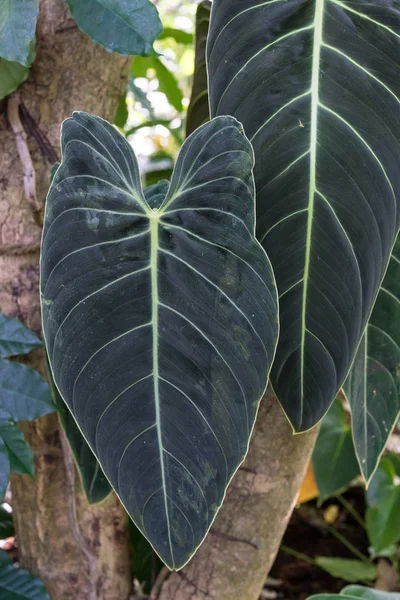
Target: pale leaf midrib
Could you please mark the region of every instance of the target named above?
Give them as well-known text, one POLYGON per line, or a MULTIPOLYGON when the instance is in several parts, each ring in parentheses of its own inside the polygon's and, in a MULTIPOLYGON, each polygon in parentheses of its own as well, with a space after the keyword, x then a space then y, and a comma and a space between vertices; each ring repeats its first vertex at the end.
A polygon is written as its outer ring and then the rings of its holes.
POLYGON ((164 460, 164 450, 162 436, 160 398, 159 389, 158 330, 159 297, 158 290, 158 254, 159 248, 158 243, 160 220, 156 217, 150 220, 151 249, 150 254, 151 283, 152 305, 152 342, 154 393, 156 424, 157 438, 158 444, 163 496, 168 535, 169 546, 171 554, 172 565, 175 565, 172 547, 171 534, 171 529, 169 519, 169 515, 168 502, 166 490, 166 482, 164 460))
POLYGON ((304 377, 306 322, 307 298, 310 261, 314 206, 316 187, 317 134, 317 126, 319 98, 320 59, 321 55, 322 41, 323 20, 325 4, 325 0, 316 0, 315 16, 314 21, 314 33, 311 88, 311 119, 310 142, 310 163, 308 209, 304 274, 302 313, 301 348, 301 403, 300 418, 298 429, 300 429, 302 424, 304 407, 304 377))

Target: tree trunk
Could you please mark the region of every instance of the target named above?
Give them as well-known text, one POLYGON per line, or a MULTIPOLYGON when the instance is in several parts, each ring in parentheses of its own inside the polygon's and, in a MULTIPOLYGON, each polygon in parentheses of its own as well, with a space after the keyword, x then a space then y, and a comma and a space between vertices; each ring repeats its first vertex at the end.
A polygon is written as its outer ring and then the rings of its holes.
MULTIPOLYGON (((32 210, 36 190, 36 203, 43 208, 49 181, 51 163, 59 158, 59 138, 61 122, 75 110, 84 110, 112 119, 124 88, 129 64, 128 59, 107 52, 79 31, 69 15, 66 4, 61 0, 40 0, 40 12, 37 30, 37 56, 29 78, 10 102, 4 101, 0 103, 0 311, 18 318, 40 334, 39 277, 39 252, 41 233, 41 211, 32 210), (36 180, 35 186, 29 159, 20 122, 25 131, 36 180)), ((87 504, 70 453, 63 440, 56 414, 23 425, 26 436, 34 451, 36 472, 34 481, 27 476, 12 476, 13 508, 22 565, 42 578, 53 600, 128 600, 131 588, 130 562, 126 526, 126 514, 114 494, 101 504, 90 508, 87 504)), ((44 374, 44 351, 38 350, 28 357, 29 362, 44 374)))
POLYGON ((160 600, 258 600, 265 579, 272 565, 296 501, 299 489, 312 453, 318 431, 318 427, 307 433, 294 436, 281 408, 272 392, 268 390, 261 404, 247 458, 236 474, 228 490, 225 501, 207 538, 193 559, 182 571, 173 573, 163 583, 159 595, 154 589, 154 597, 160 600))

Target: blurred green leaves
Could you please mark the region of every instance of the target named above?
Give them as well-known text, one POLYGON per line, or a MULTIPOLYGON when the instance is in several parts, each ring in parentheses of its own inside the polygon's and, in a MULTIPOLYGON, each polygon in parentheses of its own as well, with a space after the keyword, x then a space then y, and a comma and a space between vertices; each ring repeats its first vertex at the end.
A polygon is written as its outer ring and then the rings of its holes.
POLYGON ((400 456, 393 453, 388 453, 383 457, 367 491, 367 502, 368 506, 366 514, 366 520, 368 535, 372 546, 371 551, 373 555, 391 554, 392 546, 400 541, 400 456))
POLYGON ((165 94, 169 103, 179 112, 183 110, 182 99, 183 101, 183 95, 178 83, 174 75, 165 65, 159 57, 155 56, 145 58, 141 57, 136 57, 133 64, 133 73, 134 77, 148 77, 148 73, 149 69, 153 69, 158 80, 158 89, 165 94))
POLYGON ((322 421, 319 435, 317 440, 312 459, 315 478, 319 492, 320 502, 346 488, 359 473, 359 467, 354 450, 350 423, 347 422, 347 415, 341 400, 337 398, 322 421))

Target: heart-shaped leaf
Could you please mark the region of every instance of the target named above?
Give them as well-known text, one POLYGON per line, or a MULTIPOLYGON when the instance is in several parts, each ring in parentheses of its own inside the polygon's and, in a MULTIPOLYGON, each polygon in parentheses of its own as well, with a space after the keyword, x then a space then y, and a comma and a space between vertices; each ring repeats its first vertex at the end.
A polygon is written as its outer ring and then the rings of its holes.
POLYGON ((105 472, 135 523, 170 568, 182 568, 202 542, 223 500, 226 487, 246 453, 260 398, 265 388, 277 337, 277 301, 272 271, 265 253, 254 237, 253 151, 239 123, 232 117, 220 117, 198 129, 182 146, 169 187, 164 181, 142 194, 136 159, 127 141, 105 120, 78 112, 62 128, 62 165, 56 170, 47 200, 41 261, 41 302, 46 343, 55 383, 105 472))
POLYGON ((355 360, 344 387, 352 412, 352 425, 354 444, 362 473, 367 483, 371 480, 391 432, 399 419, 400 403, 400 237, 398 237, 390 260, 389 265, 367 328, 356 355, 355 360))
POLYGON ((241 121, 256 153, 255 176, 257 194, 257 235, 270 257, 275 272, 280 298, 281 331, 276 357, 271 374, 272 384, 295 430, 306 431, 322 418, 346 378, 367 323, 398 232, 400 187, 400 86, 399 67, 400 45, 400 8, 398 3, 331 0, 300 1, 213 0, 208 48, 209 85, 211 116, 231 114, 241 121))

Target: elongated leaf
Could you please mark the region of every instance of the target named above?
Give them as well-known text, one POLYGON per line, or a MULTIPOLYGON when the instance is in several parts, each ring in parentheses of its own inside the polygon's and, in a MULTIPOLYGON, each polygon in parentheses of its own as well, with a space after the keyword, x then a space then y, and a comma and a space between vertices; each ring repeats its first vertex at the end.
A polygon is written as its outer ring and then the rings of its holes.
POLYGON ((185 31, 178 29, 169 27, 165 27, 161 33, 158 38, 158 40, 161 40, 170 38, 174 39, 178 43, 187 45, 191 45, 193 42, 193 35, 185 31))
POLYGON ((7 600, 51 600, 42 582, 23 569, 16 568, 11 564, 0 564, 0 598, 7 600))
MULTIPOLYGON (((2 506, 0 506, 0 540, 10 537, 15 535, 15 531, 13 521, 12 514, 8 511, 2 506)), ((1 557, 0 555, 0 565, 1 563, 1 557)))
POLYGON ((366 521, 368 534, 375 554, 379 554, 400 540, 400 457, 387 455, 389 456, 382 459, 378 468, 372 480, 367 493, 367 498, 368 508, 366 514, 366 521))
POLYGON ((208 50, 211 116, 230 113, 242 122, 256 153, 255 177, 257 193, 257 236, 270 256, 276 277, 280 298, 281 330, 277 353, 271 375, 272 384, 295 431, 306 431, 322 418, 346 377, 361 339, 386 268, 398 230, 400 186, 399 158, 400 154, 400 8, 397 2, 387 5, 380 2, 329 0, 298 1, 214 0, 213 5, 208 50))
POLYGON ((360 560, 352 559, 347 559, 335 557, 330 557, 320 556, 315 559, 316 564, 322 568, 334 577, 343 579, 350 582, 365 581, 369 582, 375 580, 377 576, 377 566, 371 562, 372 563, 367 563, 360 560))
POLYGON ((28 353, 33 349, 42 345, 42 342, 32 332, 19 321, 0 313, 0 357, 8 357, 28 353))
POLYGON ((198 127, 209 119, 208 90, 206 60, 206 46, 210 20, 211 2, 206 0, 199 3, 196 14, 195 58, 195 60, 191 98, 187 113, 186 122, 186 134, 189 135, 198 127))
POLYGON ((10 464, 10 470, 18 474, 28 474, 32 476, 34 475, 34 464, 33 453, 30 447, 25 441, 23 433, 11 419, 6 411, 0 410, 0 436, 5 445, 10 464))
POLYGON ((84 0, 66 0, 72 15, 78 26, 84 33, 88 34, 93 41, 103 46, 110 52, 116 52, 123 55, 139 55, 144 56, 151 53, 153 43, 162 30, 162 25, 156 8, 150 0, 84 0))
POLYGON ((335 400, 321 424, 320 431, 313 454, 313 468, 321 502, 344 489, 359 475, 359 469, 353 446, 351 428, 346 421, 346 413, 341 401, 335 400))
POLYGON ((53 179, 47 202, 41 264, 41 288, 43 323, 48 353, 56 385, 130 515, 161 557, 172 568, 181 568, 201 543, 222 502, 227 485, 244 456, 274 352, 277 330, 277 309, 274 282, 269 260, 254 237, 253 153, 240 125, 232 117, 221 117, 197 130, 183 145, 167 191, 143 195, 135 156, 126 140, 104 120, 82 113, 76 113, 62 125, 62 162, 53 179))
POLYGON ((2 0, 0 4, 0 57, 8 61, 17 62, 24 66, 28 66, 31 62, 29 56, 31 49, 31 43, 35 35, 36 21, 39 10, 38 4, 38 0, 2 0))
POLYGON ((1 436, 0 437, 0 502, 2 502, 6 492, 9 480, 10 472, 10 463, 6 446, 1 436))
POLYGON ((52 400, 51 394, 47 382, 34 370, 22 364, 13 362, 6 360, 0 360, 0 408, 6 410, 14 421, 31 420, 54 411, 56 408, 52 400))
POLYGON ((366 331, 357 353, 356 358, 345 385, 345 389, 352 411, 352 424, 354 443, 362 474, 368 483, 371 479, 393 428, 399 419, 400 407, 400 237, 398 237, 390 260, 388 268, 366 331))
POLYGON ((169 103, 178 111, 182 111, 183 107, 182 104, 183 95, 178 83, 174 75, 158 57, 150 56, 152 57, 136 57, 133 63, 133 73, 135 77, 146 76, 148 69, 154 69, 159 85, 159 90, 165 94, 169 103))

